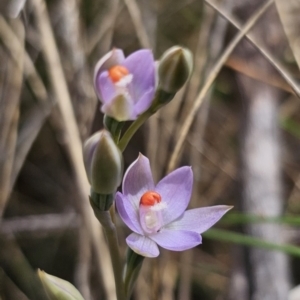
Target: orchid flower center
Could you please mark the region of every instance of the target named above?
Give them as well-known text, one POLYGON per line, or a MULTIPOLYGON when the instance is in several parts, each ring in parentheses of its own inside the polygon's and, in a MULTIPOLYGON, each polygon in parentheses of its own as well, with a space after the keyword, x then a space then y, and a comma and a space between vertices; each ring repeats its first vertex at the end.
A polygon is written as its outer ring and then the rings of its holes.
POLYGON ((163 221, 162 210, 166 208, 165 203, 161 202, 161 196, 159 193, 152 191, 148 191, 143 194, 140 200, 139 212, 140 218, 140 223, 143 229, 146 234, 152 234, 156 233, 160 230, 163 225, 163 221))
POLYGON ((132 82, 133 76, 126 67, 120 65, 116 65, 108 70, 109 76, 113 83, 115 87, 117 94, 121 95, 125 95, 126 99, 131 99, 130 94, 128 87, 128 85, 132 82))
POLYGON ((144 193, 142 197, 141 196, 140 204, 148 206, 152 206, 156 204, 161 202, 161 196, 157 192, 151 191, 147 191, 149 192, 144 193))
POLYGON ((129 74, 129 72, 127 68, 123 66, 120 65, 116 65, 108 70, 109 74, 109 76, 111 79, 113 83, 117 83, 119 81, 124 77, 129 74))

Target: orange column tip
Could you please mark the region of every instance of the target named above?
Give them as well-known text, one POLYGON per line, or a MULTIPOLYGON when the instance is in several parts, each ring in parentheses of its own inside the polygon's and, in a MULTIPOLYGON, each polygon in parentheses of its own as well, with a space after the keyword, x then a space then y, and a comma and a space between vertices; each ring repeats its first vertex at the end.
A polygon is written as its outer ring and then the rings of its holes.
POLYGON ((147 191, 149 192, 144 193, 140 200, 140 205, 152 206, 156 204, 161 202, 161 195, 156 192, 152 191, 147 191))
POLYGON ((116 65, 108 70, 109 74, 109 76, 114 83, 118 82, 121 79, 125 76, 129 74, 129 72, 127 68, 123 66, 119 65, 116 65))

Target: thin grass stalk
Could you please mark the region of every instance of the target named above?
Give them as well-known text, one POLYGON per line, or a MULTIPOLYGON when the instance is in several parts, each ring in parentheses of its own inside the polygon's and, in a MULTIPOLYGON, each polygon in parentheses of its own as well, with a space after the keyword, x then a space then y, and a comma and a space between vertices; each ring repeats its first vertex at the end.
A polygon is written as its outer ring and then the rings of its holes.
POLYGON ((204 100, 206 95, 217 76, 221 70, 224 64, 232 52, 238 44, 244 37, 249 30, 253 27, 271 5, 273 1, 269 0, 269 1, 262 5, 245 24, 242 29, 235 37, 227 47, 217 62, 214 66, 199 93, 190 111, 183 124, 176 143, 175 148, 171 156, 168 166, 168 172, 174 169, 179 159, 180 154, 183 147, 184 142, 190 128, 195 117, 197 112, 204 100))

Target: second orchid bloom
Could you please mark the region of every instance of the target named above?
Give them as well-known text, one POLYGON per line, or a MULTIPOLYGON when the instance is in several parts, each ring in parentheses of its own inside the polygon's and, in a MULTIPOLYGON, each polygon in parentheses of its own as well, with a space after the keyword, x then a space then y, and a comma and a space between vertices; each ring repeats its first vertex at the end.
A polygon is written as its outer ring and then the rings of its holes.
MULTIPOLYGON (((191 74, 193 67, 193 61, 192 54, 188 49, 178 46, 174 46, 163 53, 161 59, 155 63, 151 49, 146 49, 138 50, 125 58, 123 51, 115 48, 100 59, 95 68, 94 77, 94 86, 98 97, 102 103, 101 107, 101 111, 108 116, 120 122, 123 121, 134 120, 151 106, 157 96, 156 108, 167 103, 174 97, 176 93, 187 81, 191 74)), ((153 112, 156 112, 155 106, 153 112)))
POLYGON ((152 176, 149 161, 145 156, 139 155, 138 159, 130 165, 123 179, 122 193, 118 192, 116 195, 116 203, 119 214, 123 221, 133 232, 127 237, 126 241, 128 245, 132 250, 141 255, 147 257, 155 257, 159 255, 158 245, 166 249, 176 251, 181 251, 189 249, 201 244, 201 234, 215 224, 232 207, 223 205, 208 207, 198 208, 185 211, 190 201, 192 192, 193 178, 191 167, 182 167, 172 172, 155 185, 152 176))
POLYGON ((94 77, 94 84, 97 95, 102 103, 101 109, 103 113, 114 118, 118 121, 135 120, 138 116, 149 108, 153 100, 155 92, 155 61, 151 50, 145 49, 137 51, 125 58, 123 51, 120 49, 114 49, 99 60, 95 68, 94 77))

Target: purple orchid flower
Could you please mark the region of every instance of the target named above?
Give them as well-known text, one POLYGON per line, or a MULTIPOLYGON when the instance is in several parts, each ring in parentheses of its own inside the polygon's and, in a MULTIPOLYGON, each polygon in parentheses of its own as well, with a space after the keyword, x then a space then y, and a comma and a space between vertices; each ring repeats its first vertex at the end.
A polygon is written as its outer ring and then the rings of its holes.
POLYGON ((113 49, 99 60, 95 68, 94 77, 94 84, 97 95, 103 104, 101 108, 102 112, 114 118, 119 121, 134 120, 142 113, 147 110, 150 106, 154 97, 155 89, 155 61, 151 50, 147 49, 143 49, 135 52, 125 58, 123 51, 120 49, 113 49))
POLYGON ((133 232, 127 237, 126 242, 131 249, 142 256, 151 257, 157 257, 159 253, 158 245, 166 249, 176 251, 181 251, 189 249, 201 244, 201 234, 217 222, 232 207, 223 205, 208 207, 198 208, 185 211, 189 203, 191 197, 193 181, 193 175, 191 167, 182 167, 170 173, 156 185, 154 183, 148 158, 140 154, 137 160, 130 165, 125 174, 122 187, 123 193, 118 192, 116 195, 116 203, 119 214, 123 221, 133 232))

